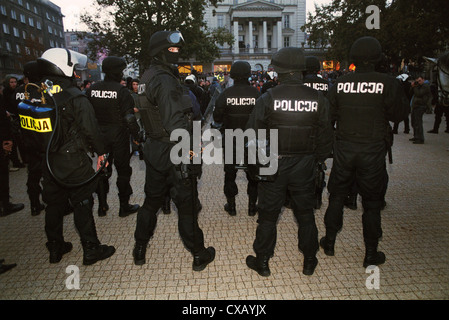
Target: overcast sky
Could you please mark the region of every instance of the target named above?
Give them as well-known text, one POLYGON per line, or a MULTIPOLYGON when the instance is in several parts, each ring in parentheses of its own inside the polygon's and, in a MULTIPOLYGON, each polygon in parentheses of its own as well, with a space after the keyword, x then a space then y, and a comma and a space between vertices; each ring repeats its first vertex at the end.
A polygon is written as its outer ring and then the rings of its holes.
MULTIPOLYGON (((85 26, 79 24, 79 15, 87 9, 91 8, 95 2, 94 0, 51 0, 52 2, 60 7, 62 12, 65 17, 63 23, 64 21, 64 28, 70 30, 74 30, 85 31, 85 26)), ((321 4, 326 3, 330 3, 332 0, 306 0, 307 12, 314 11, 314 3, 321 4)))

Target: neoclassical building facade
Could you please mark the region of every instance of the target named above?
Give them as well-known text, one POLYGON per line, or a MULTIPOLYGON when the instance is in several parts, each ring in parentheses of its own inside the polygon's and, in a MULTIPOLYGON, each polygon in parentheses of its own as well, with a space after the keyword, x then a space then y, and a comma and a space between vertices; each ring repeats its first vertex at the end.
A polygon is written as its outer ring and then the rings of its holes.
POLYGON ((221 47, 221 57, 209 65, 200 65, 204 72, 213 72, 228 71, 233 62, 237 60, 245 60, 249 62, 254 70, 264 71, 268 69, 272 54, 281 48, 290 46, 301 47, 306 42, 304 33, 299 29, 306 23, 306 0, 225 0, 216 7, 210 5, 205 7, 205 20, 209 29, 224 28, 234 35, 234 45, 221 47))

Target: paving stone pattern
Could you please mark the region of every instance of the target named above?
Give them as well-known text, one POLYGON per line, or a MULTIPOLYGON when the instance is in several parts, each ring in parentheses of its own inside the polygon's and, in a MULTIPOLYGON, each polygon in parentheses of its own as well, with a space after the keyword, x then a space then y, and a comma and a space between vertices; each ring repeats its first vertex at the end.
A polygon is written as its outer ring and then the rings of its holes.
MULTIPOLYGON (((108 198, 110 208, 106 217, 98 217, 96 195, 94 213, 100 242, 116 246, 117 252, 110 258, 90 266, 83 266, 81 245, 73 221, 73 214, 64 217, 64 239, 73 243, 73 249, 57 264, 49 264, 44 227, 44 213, 32 218, 26 190, 26 168, 10 173, 12 201, 25 203, 25 210, 0 219, 0 258, 6 259, 6 263, 17 263, 17 267, 0 276, 0 300, 69 300, 73 299, 100 300, 288 300, 305 299, 370 300, 449 299, 449 146, 449 134, 440 129, 439 135, 425 134, 425 145, 414 145, 408 140, 412 135, 403 133, 402 123, 393 146, 394 163, 388 166, 390 181, 386 198, 387 206, 382 213, 383 237, 378 248, 386 254, 387 262, 378 268, 379 288, 367 288, 367 279, 374 274, 368 273, 362 265, 364 254, 361 219, 362 213, 360 197, 357 211, 345 209, 343 229, 337 238, 334 257, 327 257, 321 249, 318 254, 319 263, 313 276, 302 275, 303 257, 297 246, 297 224, 290 209, 283 209, 278 224, 278 239, 274 257, 270 260, 271 276, 265 279, 246 267, 245 259, 248 254, 253 254, 252 245, 255 235, 257 217, 247 216, 246 178, 243 172, 239 172, 237 179, 240 193, 236 198, 238 215, 232 218, 224 210, 225 197, 223 193, 223 165, 206 165, 198 188, 203 208, 198 219, 205 235, 206 246, 215 246, 217 259, 201 272, 192 271, 192 257, 184 247, 178 234, 176 209, 173 203, 171 215, 159 214, 156 230, 147 252, 147 263, 142 266, 134 266, 132 254, 136 214, 123 218, 118 217, 119 205, 117 194, 115 169, 111 181, 111 190, 108 198), (79 268, 80 288, 71 290, 66 287, 66 279, 72 274, 65 269, 72 265, 79 268)), ((132 184, 134 191, 130 202, 143 204, 144 198, 143 190, 145 173, 145 163, 133 155, 132 160, 133 173, 132 184)), ((325 192, 322 208, 315 215, 320 237, 325 233, 323 219, 329 196, 325 192)), ((433 127, 434 114, 425 114, 424 127, 426 132, 433 127)), ((333 160, 327 160, 328 176, 333 160)))

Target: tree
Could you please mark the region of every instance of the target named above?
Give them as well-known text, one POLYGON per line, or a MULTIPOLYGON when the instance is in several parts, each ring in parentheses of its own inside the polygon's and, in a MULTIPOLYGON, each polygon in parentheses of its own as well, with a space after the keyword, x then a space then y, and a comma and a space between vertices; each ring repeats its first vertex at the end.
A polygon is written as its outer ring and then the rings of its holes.
POLYGON ((350 47, 355 40, 362 36, 372 36, 378 39, 382 45, 385 54, 391 63, 400 63, 401 59, 420 61, 424 55, 432 56, 447 48, 449 41, 447 37, 449 33, 449 19, 447 19, 447 13, 449 9, 449 2, 445 0, 430 0, 426 1, 414 0, 395 0, 391 1, 381 0, 364 0, 360 1, 350 0, 334 0, 329 5, 316 6, 316 15, 308 14, 308 21, 301 30, 310 33, 308 43, 314 46, 328 47, 327 58, 348 61, 348 55, 350 47), (366 21, 369 16, 365 11, 369 5, 376 5, 380 10, 380 29, 367 29, 366 21))
POLYGON ((183 34, 186 44, 181 51, 181 57, 185 59, 195 56, 200 62, 210 62, 220 55, 217 43, 221 45, 225 43, 232 44, 234 40, 232 33, 222 28, 211 31, 204 22, 204 6, 210 4, 215 6, 223 0, 213 0, 209 1, 203 0, 152 0, 148 1, 130 0, 95 0, 96 4, 102 8, 99 10, 95 10, 96 14, 86 13, 81 16, 81 20, 89 27, 94 36, 89 44, 89 48, 91 52, 91 58, 95 58, 97 52, 106 50, 111 55, 123 56, 130 61, 134 60, 138 62, 141 69, 145 69, 150 63, 149 48, 149 39, 154 32, 164 30, 179 30, 183 34))

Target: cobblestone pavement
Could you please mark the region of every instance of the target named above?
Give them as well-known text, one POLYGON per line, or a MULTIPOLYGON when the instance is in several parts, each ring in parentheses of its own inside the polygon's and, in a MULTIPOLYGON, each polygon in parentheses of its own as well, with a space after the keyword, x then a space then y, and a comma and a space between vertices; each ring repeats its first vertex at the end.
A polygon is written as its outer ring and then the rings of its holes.
MULTIPOLYGON (((390 181, 386 198, 387 206, 382 213, 383 238, 378 247, 387 255, 387 262, 372 273, 362 266, 364 254, 361 218, 362 214, 360 198, 357 211, 345 209, 344 226, 337 239, 335 257, 328 257, 321 250, 318 254, 319 264, 313 276, 302 275, 303 256, 297 249, 297 224, 290 209, 284 209, 278 223, 278 239, 274 257, 270 260, 271 276, 265 279, 246 267, 245 259, 248 254, 253 254, 252 245, 255 235, 257 217, 248 217, 247 212, 246 179, 242 171, 238 176, 237 216, 231 217, 222 209, 226 199, 223 194, 223 165, 206 165, 199 186, 200 199, 203 205, 199 220, 208 246, 214 246, 217 252, 215 261, 202 272, 192 272, 192 258, 181 242, 177 228, 177 214, 173 204, 171 215, 159 214, 157 227, 147 252, 147 265, 134 266, 132 255, 136 214, 123 218, 118 217, 119 206, 114 172, 109 195, 109 211, 106 217, 97 217, 97 202, 94 211, 100 242, 116 246, 117 252, 110 258, 90 266, 83 266, 81 245, 73 221, 73 214, 64 218, 64 239, 73 243, 73 249, 57 264, 49 264, 44 229, 44 213, 32 218, 26 191, 26 169, 10 173, 12 202, 25 204, 25 210, 0 219, 0 256, 7 263, 17 263, 17 267, 0 276, 0 299, 13 300, 117 299, 178 300, 246 300, 355 299, 370 300, 449 299, 449 136, 441 128, 439 135, 425 133, 425 145, 414 145, 409 140, 413 135, 403 133, 401 124, 399 134, 395 135, 393 153, 394 163, 388 166, 390 181), (68 289, 66 282, 72 275, 69 265, 79 269, 79 289, 68 289), (379 286, 373 288, 377 275, 379 286)), ((131 203, 143 204, 144 162, 133 156, 132 196, 131 203)), ((325 234, 323 219, 328 201, 325 193, 323 207, 315 212, 320 237, 325 234)), ((434 115, 425 114, 424 127, 426 131, 432 128, 434 115)), ((329 159, 327 163, 330 169, 333 163, 329 159)))

